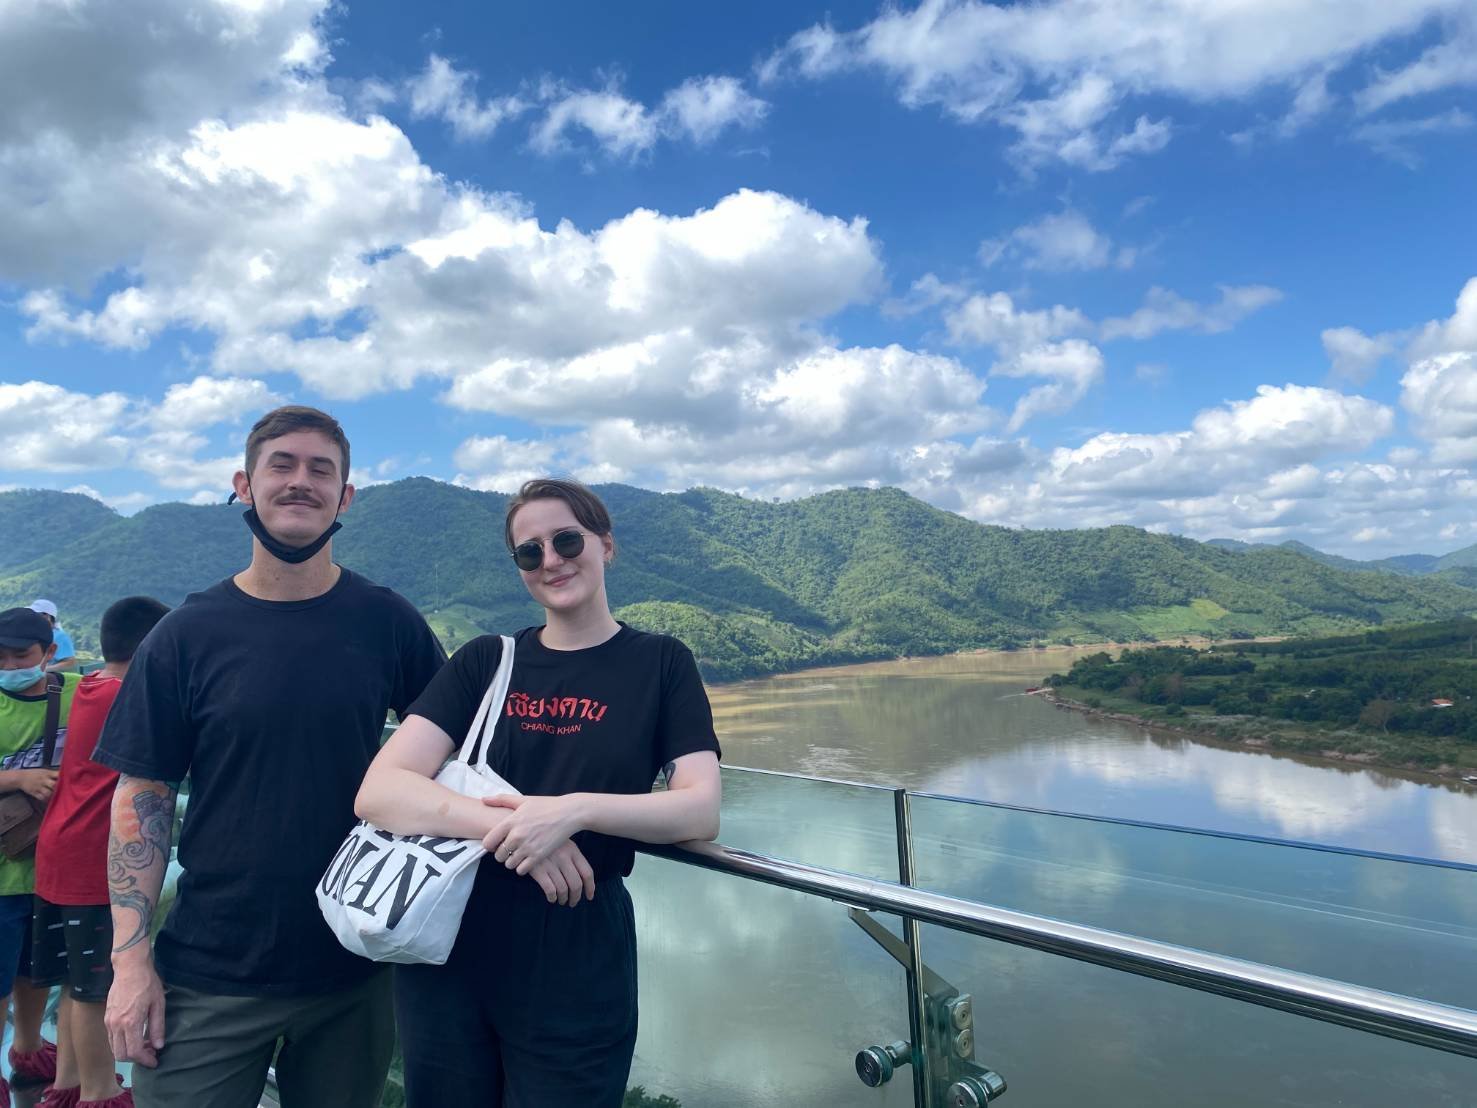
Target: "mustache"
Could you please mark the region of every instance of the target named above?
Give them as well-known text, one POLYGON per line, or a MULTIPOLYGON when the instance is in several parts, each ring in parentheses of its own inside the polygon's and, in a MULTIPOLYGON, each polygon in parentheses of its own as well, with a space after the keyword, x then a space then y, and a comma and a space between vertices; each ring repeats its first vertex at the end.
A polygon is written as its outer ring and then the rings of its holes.
POLYGON ((279 498, 274 502, 280 505, 303 504, 309 506, 318 507, 322 506, 321 501, 315 498, 299 494, 279 498))

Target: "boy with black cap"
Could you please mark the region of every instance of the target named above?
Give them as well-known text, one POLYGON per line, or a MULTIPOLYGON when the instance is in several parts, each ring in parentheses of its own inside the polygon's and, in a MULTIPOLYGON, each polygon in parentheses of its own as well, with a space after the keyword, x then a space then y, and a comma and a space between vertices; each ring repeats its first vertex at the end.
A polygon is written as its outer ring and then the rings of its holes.
MULTIPOLYGON (((48 617, 29 608, 12 608, 0 613, 0 793, 19 792, 44 805, 50 798, 57 782, 57 770, 43 763, 49 716, 56 720, 55 751, 62 750, 70 707, 80 678, 75 674, 46 674, 56 651, 48 617), (48 700, 56 700, 54 713, 48 712, 48 700)), ((10 1080, 18 1084, 42 1084, 55 1078, 55 1046, 40 1039, 40 1031, 48 989, 33 987, 29 981, 34 871, 33 858, 0 856, 0 1015, 14 996, 14 1044, 9 1054, 10 1080)), ((10 1105, 9 1084, 0 1078, 0 1105, 10 1105)))

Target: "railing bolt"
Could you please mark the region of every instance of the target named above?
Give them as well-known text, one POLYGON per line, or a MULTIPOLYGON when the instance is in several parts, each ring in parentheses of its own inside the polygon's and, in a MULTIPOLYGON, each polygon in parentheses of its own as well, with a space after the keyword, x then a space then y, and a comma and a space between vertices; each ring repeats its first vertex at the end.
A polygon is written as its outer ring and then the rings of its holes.
POLYGON ((949 1108, 983 1108, 997 1099, 1006 1091, 1006 1081, 993 1071, 986 1071, 978 1076, 965 1077, 950 1086, 946 1095, 949 1108))
POLYGON ((957 1033, 953 1040, 953 1049, 956 1056, 963 1059, 972 1058, 974 1047, 974 1033, 972 1028, 967 1028, 957 1033))
POLYGON ((962 1031, 973 1026, 972 999, 970 995, 964 993, 948 1002, 947 1007, 949 1018, 955 1031, 962 1031))
POLYGON ((889 1082, 897 1068, 909 1064, 913 1058, 910 1043, 898 1041, 884 1046, 873 1046, 858 1052, 854 1061, 858 1076, 865 1085, 874 1088, 889 1082))

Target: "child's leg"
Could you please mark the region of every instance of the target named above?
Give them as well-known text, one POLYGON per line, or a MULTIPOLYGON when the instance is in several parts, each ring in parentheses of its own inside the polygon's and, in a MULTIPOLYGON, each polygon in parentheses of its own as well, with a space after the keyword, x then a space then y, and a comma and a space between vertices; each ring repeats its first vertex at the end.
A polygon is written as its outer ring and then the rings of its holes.
POLYGON ((50 990, 48 986, 36 987, 23 977, 15 981, 12 996, 12 1020, 14 1034, 12 1051, 17 1054, 30 1054, 42 1049, 41 1027, 50 990))
POLYGON ((75 1004, 64 988, 59 999, 56 1018, 57 1038, 57 1071, 54 1083, 58 1089, 67 1089, 78 1087, 81 1083, 74 1047, 72 1020, 75 1004))

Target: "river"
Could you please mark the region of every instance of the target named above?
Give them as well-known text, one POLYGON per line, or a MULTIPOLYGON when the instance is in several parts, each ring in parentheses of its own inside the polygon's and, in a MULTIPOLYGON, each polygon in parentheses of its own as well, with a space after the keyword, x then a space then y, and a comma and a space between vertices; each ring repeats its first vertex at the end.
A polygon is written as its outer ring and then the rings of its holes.
MULTIPOLYGON (((1044 814, 1066 812, 1472 863, 1477 860, 1477 796, 1454 782, 1207 744, 1056 708, 1023 692, 1084 650, 961 655, 815 670, 710 689, 725 763, 1016 805, 1019 809, 919 798, 913 813, 918 885, 934 891, 1467 1007, 1477 1007, 1477 876, 1471 870, 1044 814)), ((906 991, 900 968, 848 919, 844 905, 645 857, 630 882, 639 920, 643 1015, 633 1080, 690 1108, 900 1108, 913 1102, 907 1069, 882 1090, 865 1090, 850 1069, 856 1049, 908 1036, 906 991)), ((1087 1103, 1113 1108, 1237 1108, 1241 1105, 1472 1105, 1477 1063, 1039 953, 925 926, 921 949, 929 967, 975 998, 977 1054, 1008 1078, 1006 1105, 1058 1108, 1087 1103)), ((893 881, 897 863, 890 793, 765 775, 726 775, 722 842, 893 881)))
POLYGON ((1448 780, 1202 742, 1062 709, 1022 691, 1099 647, 1038 651, 974 653, 814 670, 716 687, 709 691, 726 763, 1070 812, 1276 837, 1456 861, 1477 862, 1477 790, 1448 780))

